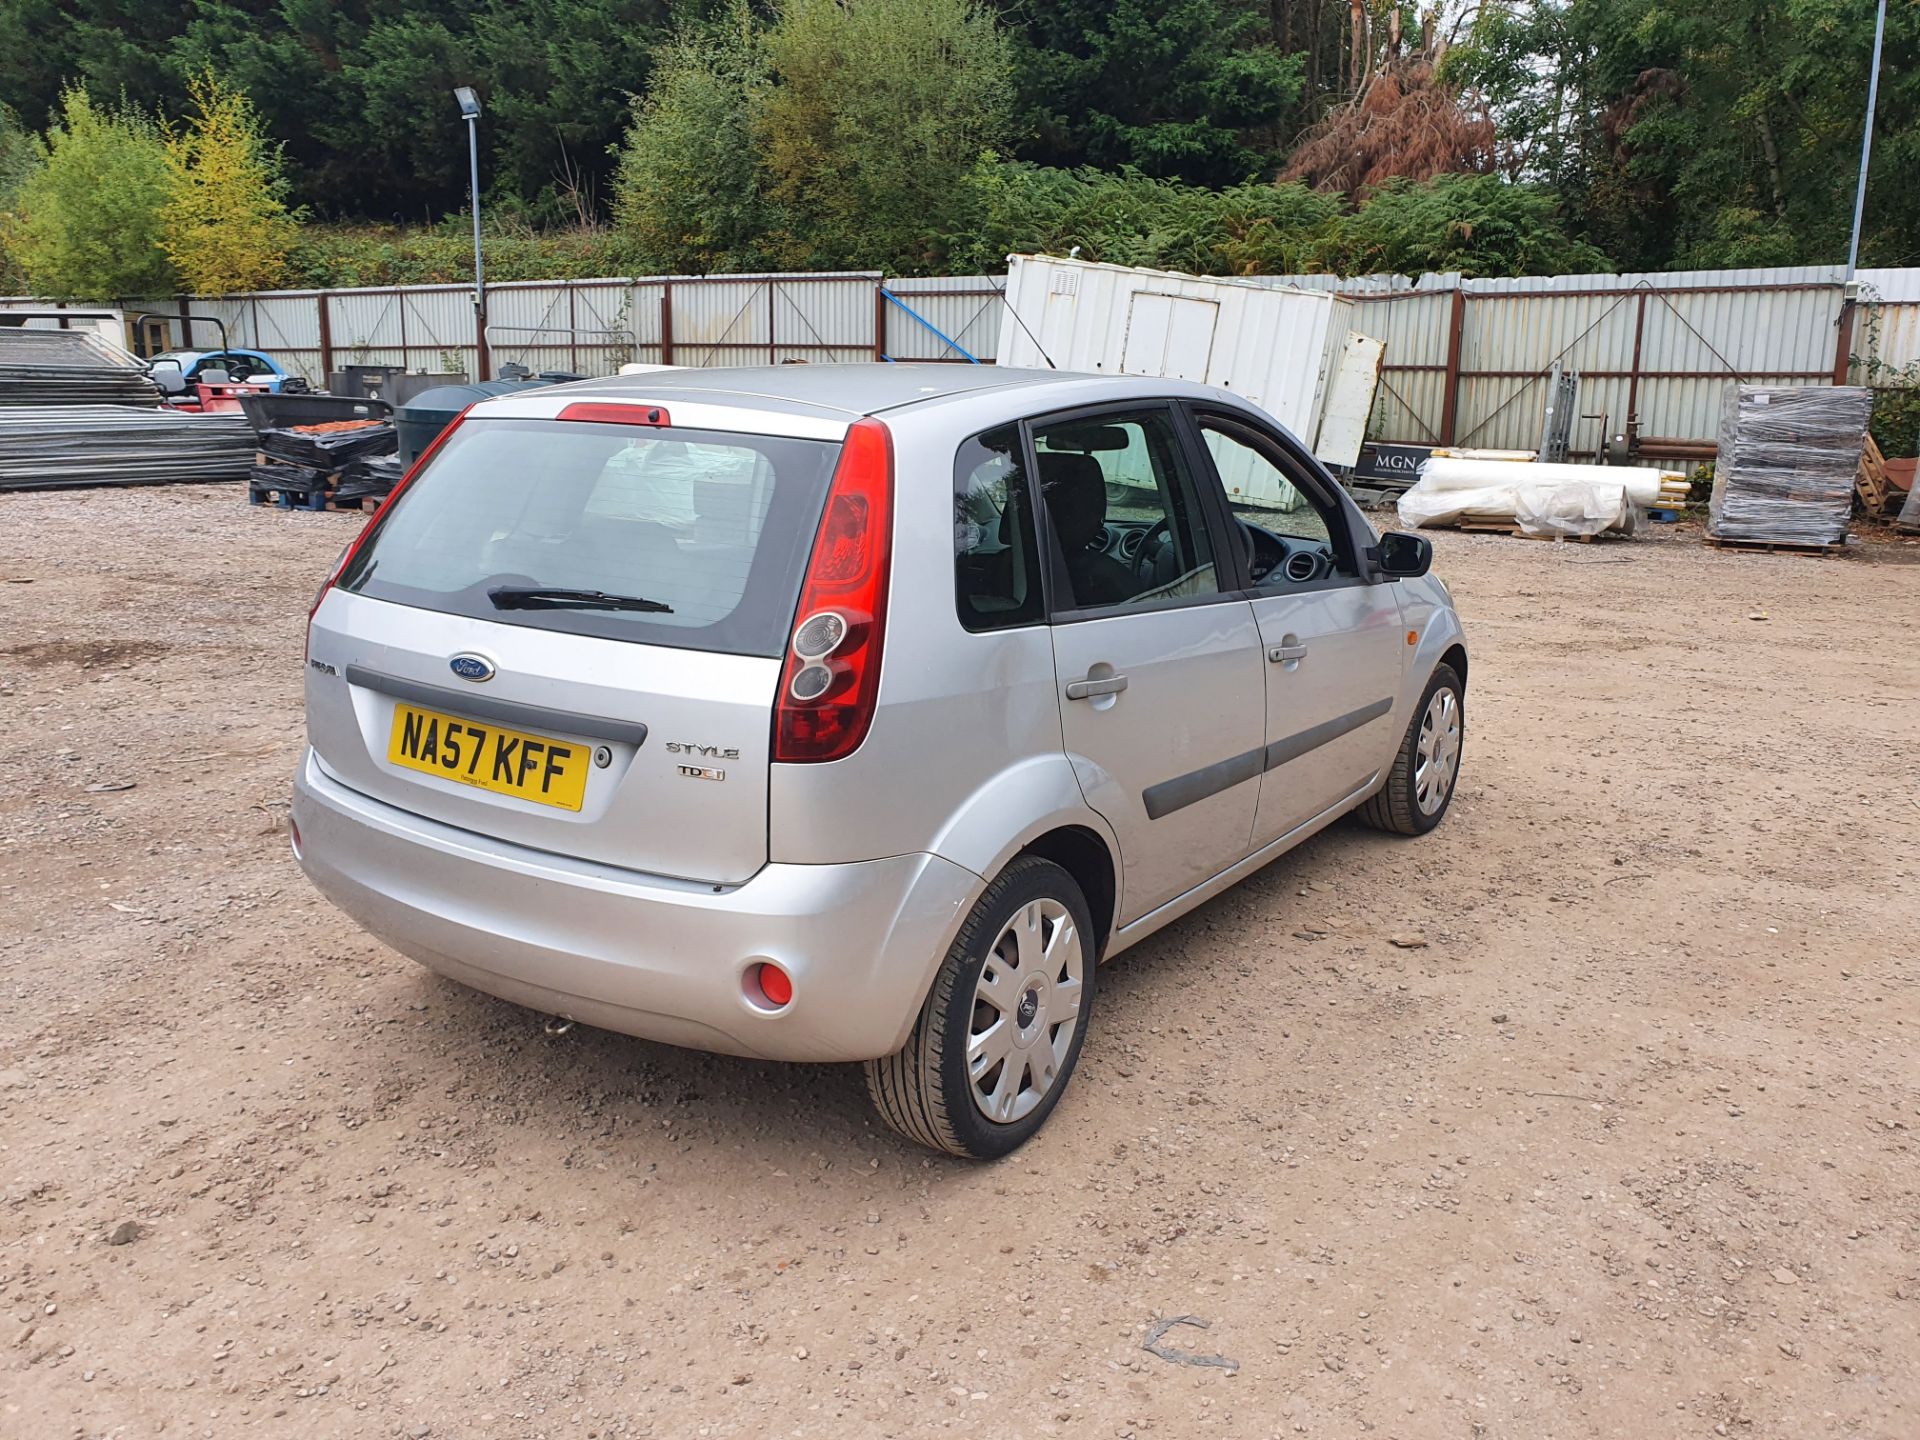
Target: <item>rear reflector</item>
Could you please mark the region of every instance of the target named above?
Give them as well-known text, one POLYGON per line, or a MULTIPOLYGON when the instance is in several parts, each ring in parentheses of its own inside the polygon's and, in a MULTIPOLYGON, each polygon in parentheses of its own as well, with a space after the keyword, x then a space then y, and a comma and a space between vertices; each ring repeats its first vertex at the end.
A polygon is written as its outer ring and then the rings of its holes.
POLYGON ((669 426, 671 422, 668 412, 662 407, 652 405, 598 402, 576 402, 565 407, 558 415, 558 420, 594 423, 611 423, 659 427, 669 426))
POLYGON ((754 979, 765 1001, 773 1008, 782 1008, 789 1004, 793 997, 793 985, 790 977, 775 965, 763 962, 756 967, 754 979))

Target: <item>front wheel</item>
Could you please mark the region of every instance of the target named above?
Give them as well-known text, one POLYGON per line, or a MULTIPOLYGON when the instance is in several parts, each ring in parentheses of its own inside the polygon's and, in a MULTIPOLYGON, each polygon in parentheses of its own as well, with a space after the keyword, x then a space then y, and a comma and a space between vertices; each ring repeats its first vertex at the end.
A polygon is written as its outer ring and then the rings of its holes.
POLYGON ((1362 820, 1378 829, 1404 835, 1422 835, 1437 826, 1448 808, 1456 785, 1464 737, 1464 692, 1461 680, 1451 667, 1442 663, 1434 670, 1396 755, 1385 784, 1358 810, 1362 820))
POLYGON ((994 1159, 1011 1152, 1038 1131, 1059 1099, 1076 1063, 1091 1012, 1097 960, 1089 911, 1080 887, 1062 867, 1038 857, 1018 857, 990 884, 965 921, 944 960, 906 1046, 896 1054, 866 1063, 868 1091, 882 1118, 903 1136, 969 1159, 994 1159))

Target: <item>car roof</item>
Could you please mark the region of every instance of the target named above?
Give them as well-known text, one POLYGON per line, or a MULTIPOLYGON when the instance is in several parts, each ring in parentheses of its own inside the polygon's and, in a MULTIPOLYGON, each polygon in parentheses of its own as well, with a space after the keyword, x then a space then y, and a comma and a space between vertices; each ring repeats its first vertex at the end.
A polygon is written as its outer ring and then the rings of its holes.
POLYGON ((908 406, 931 404, 997 389, 1059 385, 1111 378, 1055 371, 968 364, 867 362, 843 364, 794 364, 762 367, 669 369, 570 383, 564 387, 568 399, 665 400, 675 393, 724 405, 768 401, 853 418, 908 406))
POLYGON ((931 409, 1004 395, 1002 418, 1070 409, 1109 401, 1167 397, 1206 398, 1233 403, 1238 399, 1216 387, 1164 377, 1092 374, 967 364, 868 362, 826 365, 801 364, 744 368, 675 368, 519 390, 477 403, 474 418, 552 420, 578 402, 655 405, 670 413, 676 426, 692 429, 731 430, 838 441, 859 417, 931 409))

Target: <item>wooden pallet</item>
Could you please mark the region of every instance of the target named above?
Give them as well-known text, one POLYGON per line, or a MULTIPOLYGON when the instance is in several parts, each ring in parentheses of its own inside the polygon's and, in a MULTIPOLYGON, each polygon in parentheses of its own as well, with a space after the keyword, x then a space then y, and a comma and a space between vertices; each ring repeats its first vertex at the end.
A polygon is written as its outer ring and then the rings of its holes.
POLYGON ((1828 544, 1724 538, 1709 534, 1704 536, 1705 542, 1716 549, 1722 549, 1818 556, 1837 554, 1845 551, 1847 547, 1844 542, 1828 544))
POLYGON ((1466 533, 1495 534, 1518 538, 1534 539, 1547 541, 1562 540, 1577 543, 1593 543, 1601 537, 1591 535, 1573 536, 1531 535, 1516 525, 1491 522, 1466 522, 1453 527, 1466 533))
POLYGON ((1869 433, 1865 439, 1862 457, 1855 477, 1855 492, 1865 513, 1870 516, 1879 516, 1894 492, 1887 475, 1884 457, 1873 437, 1869 433))
POLYGON ((327 492, 321 491, 308 492, 270 487, 257 487, 249 485, 248 504, 256 505, 273 504, 284 509, 322 510, 327 508, 327 492))

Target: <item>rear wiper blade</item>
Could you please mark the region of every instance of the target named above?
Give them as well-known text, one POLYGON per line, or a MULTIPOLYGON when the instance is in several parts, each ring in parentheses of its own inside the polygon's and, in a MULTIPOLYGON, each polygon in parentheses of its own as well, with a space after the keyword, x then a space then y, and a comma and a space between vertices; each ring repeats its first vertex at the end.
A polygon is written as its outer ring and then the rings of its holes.
POLYGON ((674 612, 669 604, 643 597, 618 595, 596 590, 521 586, 503 586, 490 589, 487 593, 492 605, 501 609, 558 609, 562 608, 593 609, 665 614, 674 612))

